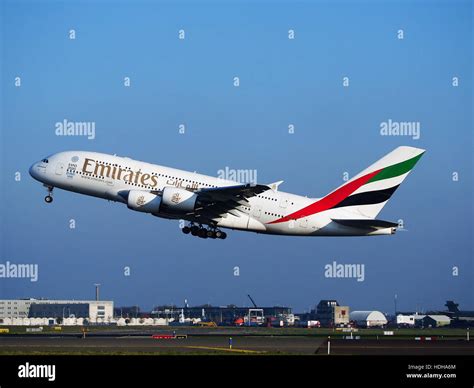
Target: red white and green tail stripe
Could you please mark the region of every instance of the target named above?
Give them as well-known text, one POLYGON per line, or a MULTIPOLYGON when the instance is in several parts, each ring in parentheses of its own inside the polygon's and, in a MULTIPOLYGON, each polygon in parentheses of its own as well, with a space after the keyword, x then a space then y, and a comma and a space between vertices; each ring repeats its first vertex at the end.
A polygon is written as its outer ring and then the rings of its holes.
POLYGON ((421 157, 426 150, 412 147, 400 146, 366 169, 346 183, 319 200, 299 210, 279 219, 270 222, 270 224, 280 223, 298 219, 332 209, 341 208, 349 208, 364 217, 375 218, 382 208, 409 173, 421 157))

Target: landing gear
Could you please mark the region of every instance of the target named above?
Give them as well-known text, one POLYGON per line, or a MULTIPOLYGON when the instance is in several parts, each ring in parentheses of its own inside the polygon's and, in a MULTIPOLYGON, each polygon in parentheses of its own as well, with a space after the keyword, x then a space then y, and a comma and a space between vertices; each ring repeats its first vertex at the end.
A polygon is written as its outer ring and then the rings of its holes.
POLYGON ((47 186, 48 194, 45 198, 44 197, 46 203, 50 203, 53 202, 52 191, 53 193, 53 187, 49 186, 47 186))
POLYGON ((225 239, 226 239, 227 235, 225 232, 218 230, 215 232, 216 238, 225 239))
POLYGON ((209 238, 212 239, 224 239, 228 236, 226 233, 213 227, 207 228, 201 225, 197 226, 198 225, 191 224, 190 226, 186 226, 181 229, 184 234, 189 234, 205 239, 209 238))

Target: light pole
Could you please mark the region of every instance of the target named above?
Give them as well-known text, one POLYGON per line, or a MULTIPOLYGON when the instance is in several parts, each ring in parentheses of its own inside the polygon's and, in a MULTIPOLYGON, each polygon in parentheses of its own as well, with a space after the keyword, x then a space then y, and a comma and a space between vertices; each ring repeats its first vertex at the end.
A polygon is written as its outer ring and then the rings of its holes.
POLYGON ((96 288, 96 297, 95 295, 96 301, 99 301, 99 288, 101 284, 97 283, 94 284, 96 288))
POLYGON ((394 299, 395 314, 395 318, 397 315, 397 294, 395 294, 394 299))

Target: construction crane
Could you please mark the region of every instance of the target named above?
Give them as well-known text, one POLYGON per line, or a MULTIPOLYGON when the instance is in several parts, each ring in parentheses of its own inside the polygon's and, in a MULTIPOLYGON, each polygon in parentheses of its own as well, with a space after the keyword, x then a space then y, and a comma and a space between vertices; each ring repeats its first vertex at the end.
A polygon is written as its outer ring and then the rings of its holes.
POLYGON ((252 303, 255 308, 259 308, 258 307, 253 299, 250 295, 249 293, 248 296, 248 297, 252 303))

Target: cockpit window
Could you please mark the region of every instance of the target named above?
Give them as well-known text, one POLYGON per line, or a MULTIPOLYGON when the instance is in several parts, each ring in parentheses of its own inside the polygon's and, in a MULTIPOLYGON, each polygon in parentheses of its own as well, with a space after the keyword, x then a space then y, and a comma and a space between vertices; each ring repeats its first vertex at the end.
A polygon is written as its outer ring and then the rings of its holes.
POLYGON ((49 162, 48 159, 43 159, 42 162, 47 163, 49 162))

